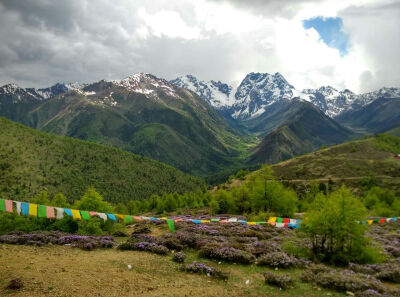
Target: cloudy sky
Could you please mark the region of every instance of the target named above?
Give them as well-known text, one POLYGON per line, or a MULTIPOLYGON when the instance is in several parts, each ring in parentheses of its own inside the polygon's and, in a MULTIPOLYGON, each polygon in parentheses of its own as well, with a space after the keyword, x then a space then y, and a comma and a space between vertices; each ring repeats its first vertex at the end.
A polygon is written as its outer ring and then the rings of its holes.
POLYGON ((340 89, 348 88, 356 92, 366 92, 386 86, 400 86, 400 0, 251 0, 73 0, 0 0, 0 85, 12 82, 24 87, 44 87, 59 82, 91 82, 103 79, 121 79, 136 72, 148 72, 169 80, 181 75, 192 74, 203 80, 219 80, 237 85, 248 72, 282 73, 296 88, 314 88, 323 85, 330 85, 340 89))

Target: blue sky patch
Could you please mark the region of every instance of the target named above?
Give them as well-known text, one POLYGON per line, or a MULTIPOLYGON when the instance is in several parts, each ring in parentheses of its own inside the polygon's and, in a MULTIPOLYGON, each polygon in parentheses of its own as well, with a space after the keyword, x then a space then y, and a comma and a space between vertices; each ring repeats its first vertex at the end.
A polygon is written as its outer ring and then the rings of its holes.
POLYGON ((341 55, 345 55, 348 51, 349 45, 349 36, 343 32, 343 22, 341 18, 330 18, 316 17, 303 21, 303 27, 307 29, 314 28, 319 34, 322 41, 330 47, 338 49, 340 51, 341 55))

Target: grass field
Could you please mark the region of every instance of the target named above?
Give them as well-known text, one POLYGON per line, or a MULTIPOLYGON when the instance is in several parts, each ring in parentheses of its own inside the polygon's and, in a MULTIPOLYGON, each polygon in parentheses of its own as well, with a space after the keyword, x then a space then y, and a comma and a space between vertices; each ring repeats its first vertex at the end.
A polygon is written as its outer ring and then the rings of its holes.
MULTIPOLYGON (((295 287, 286 291, 264 284, 262 273, 269 269, 253 265, 240 265, 221 263, 204 259, 198 260, 195 252, 187 252, 187 263, 197 260, 230 273, 228 281, 217 280, 206 276, 186 273, 179 270, 179 264, 171 261, 171 254, 167 256, 160 256, 144 252, 130 251, 119 251, 114 249, 87 251, 66 246, 49 246, 41 247, 0 244, 0 296, 7 296, 219 296, 341 296, 345 295, 318 288, 308 284, 297 282, 295 287), (24 284, 23 288, 15 292, 5 288, 13 278, 21 278, 24 284), (128 264, 132 265, 132 269, 128 270, 128 264)), ((153 235, 159 235, 165 232, 165 227, 153 229, 153 235)), ((284 270, 296 277, 302 270, 284 270)))

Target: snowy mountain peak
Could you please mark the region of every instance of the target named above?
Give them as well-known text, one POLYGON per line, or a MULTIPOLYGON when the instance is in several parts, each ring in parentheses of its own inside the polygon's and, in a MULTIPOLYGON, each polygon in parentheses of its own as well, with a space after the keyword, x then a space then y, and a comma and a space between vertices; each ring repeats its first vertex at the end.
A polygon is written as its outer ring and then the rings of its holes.
POLYGON ((76 82, 74 83, 57 83, 54 85, 50 87, 36 90, 37 93, 45 99, 47 99, 72 90, 77 90, 81 89, 86 85, 76 82))
POLYGON ((146 95, 154 94, 158 89, 164 91, 167 95, 171 96, 176 97, 175 89, 173 90, 172 86, 169 82, 165 80, 148 73, 136 73, 124 79, 120 80, 112 81, 113 84, 124 88, 130 91, 146 95))
POLYGON ((233 88, 227 84, 217 81, 212 80, 208 82, 198 80, 197 78, 192 75, 187 75, 178 77, 174 80, 170 81, 173 85, 183 88, 189 89, 197 94, 216 108, 227 108, 233 105, 235 101, 234 95, 233 88))
POLYGON ((19 91, 23 91, 24 90, 17 85, 18 84, 11 83, 10 84, 2 85, 4 86, 0 87, 0 92, 4 94, 9 93, 7 94, 11 94, 15 93, 19 91))
POLYGON ((279 72, 272 75, 268 73, 256 73, 252 72, 247 75, 239 86, 235 95, 236 101, 235 106, 235 111, 232 116, 235 118, 245 118, 258 116, 266 110, 266 107, 281 100, 290 100, 297 95, 293 86, 289 84, 286 80, 279 72))

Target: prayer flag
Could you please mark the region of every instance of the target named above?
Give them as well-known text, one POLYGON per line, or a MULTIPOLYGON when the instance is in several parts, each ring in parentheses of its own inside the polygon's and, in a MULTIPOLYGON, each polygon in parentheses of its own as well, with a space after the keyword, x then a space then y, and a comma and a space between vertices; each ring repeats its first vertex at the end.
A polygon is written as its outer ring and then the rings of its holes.
POLYGON ((36 204, 30 204, 29 207, 29 216, 36 217, 37 217, 38 211, 38 205, 36 204))
POLYGON ((111 214, 107 213, 108 218, 115 222, 116 222, 116 218, 114 214, 111 214))
POLYGON ((136 221, 141 222, 142 220, 143 219, 139 216, 132 216, 132 218, 136 221))
POLYGON ((268 223, 276 223, 277 218, 275 217, 270 217, 268 221, 268 223))
POLYGON ((175 231, 175 229, 174 220, 170 219, 167 219, 167 223, 169 228, 172 233, 176 232, 175 231))
POLYGON ((211 218, 211 222, 218 222, 221 220, 217 218, 213 218, 212 220, 211 218))
POLYGON ((290 219, 286 218, 284 218, 283 221, 283 223, 290 223, 290 219))
POLYGON ((71 211, 73 219, 76 220, 81 220, 81 216, 79 210, 72 209, 71 211))
POLYGON ((4 199, 0 199, 0 211, 5 212, 5 200, 4 199))
POLYGON ((89 211, 89 214, 91 217, 99 215, 98 214, 98 213, 94 211, 89 211))
POLYGON ((29 215, 29 203, 22 202, 21 205, 22 214, 25 215, 29 215))
POLYGON ((71 209, 64 209, 64 211, 68 216, 72 217, 72 213, 71 209))
POLYGON ((48 219, 54 219, 55 217, 54 207, 50 206, 46 206, 46 215, 48 219))
POLYGON ((11 213, 13 212, 12 201, 10 200, 5 200, 5 211, 11 213))
POLYGON ((373 223, 373 220, 369 220, 367 221, 369 225, 373 223))
POLYGON ((283 223, 283 218, 277 217, 276 222, 277 223, 283 223))
POLYGON ((133 222, 133 220, 132 216, 127 216, 124 218, 124 222, 128 224, 133 222))
POLYGON ((63 219, 64 215, 63 216, 64 210, 63 208, 56 208, 57 212, 57 214, 56 218, 59 219, 63 219))
POLYGON ((47 217, 47 213, 46 206, 42 205, 39 205, 38 208, 38 217, 41 218, 45 218, 47 217))
POLYGON ((105 221, 107 220, 107 215, 104 213, 98 213, 97 215, 105 221))
POLYGON ((247 222, 247 225, 256 225, 256 222, 247 222))
POLYGON ((88 211, 80 211, 81 215, 81 217, 85 220, 89 220, 91 217, 88 211))
POLYGON ((21 213, 21 202, 17 201, 13 201, 15 202, 18 215, 22 214, 21 213))

